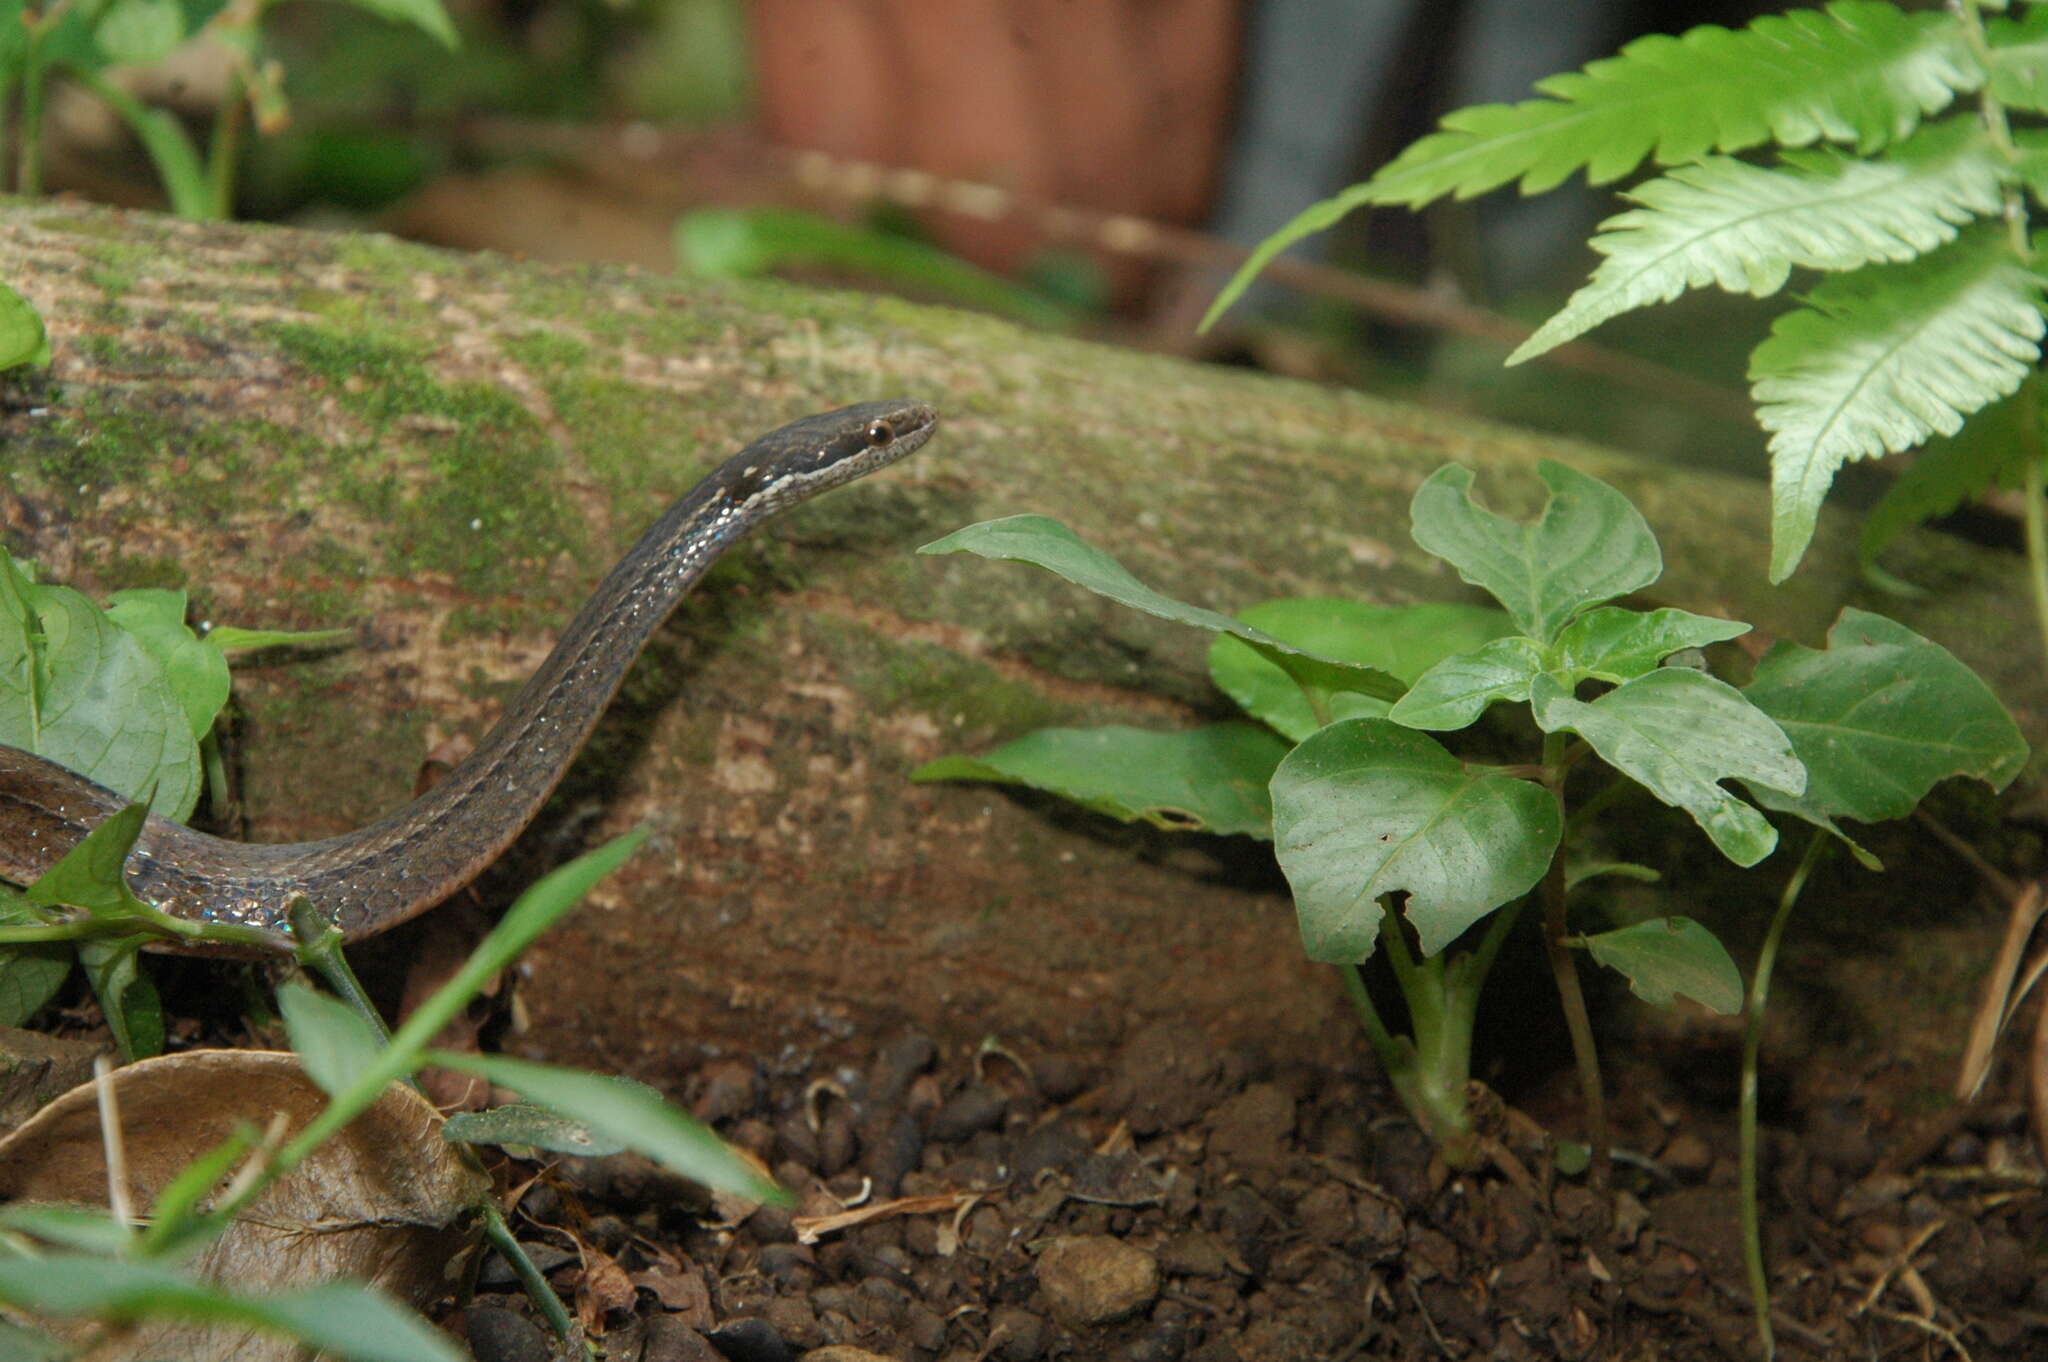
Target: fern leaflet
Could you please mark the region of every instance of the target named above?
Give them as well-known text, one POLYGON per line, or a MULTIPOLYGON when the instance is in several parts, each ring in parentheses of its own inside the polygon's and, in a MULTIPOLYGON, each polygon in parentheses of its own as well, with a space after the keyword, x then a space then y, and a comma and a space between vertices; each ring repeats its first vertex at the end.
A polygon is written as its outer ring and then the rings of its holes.
POLYGON ((1470 108, 1445 117, 1442 131, 1417 141, 1370 180, 1372 202, 1419 205, 1447 194, 1469 197, 1519 178, 1524 195, 1551 189, 1581 167, 1594 185, 1621 177, 1652 155, 1661 164, 1681 163, 1774 141, 1795 148, 1826 138, 1868 152, 1909 135, 1919 121, 1980 84, 1983 76, 1952 19, 1940 13, 1908 13, 1880 0, 1840 0, 1824 9, 1763 16, 1741 31, 1705 24, 1677 37, 1653 35, 1628 44, 1618 55, 1536 84, 1551 99, 1470 108))
POLYGON ((2040 311, 2043 280, 2016 260, 1998 228, 1986 226, 1919 260, 1829 277, 1812 292, 1808 306, 1782 315, 1752 355, 1750 372, 1761 423, 1772 432, 1773 538, 1771 580, 1782 581, 1797 563, 1813 533, 1821 500, 1841 462, 1909 449, 1934 434, 1951 435, 1964 417, 2017 388, 2038 356, 2044 321, 2040 311))
POLYGON ((1865 153, 1907 137, 1921 120, 1981 85, 1984 75, 1951 17, 1938 12, 1906 13, 1883 0, 1838 0, 1824 9, 1763 16, 1739 32, 1706 24, 1676 37, 1655 34, 1630 43, 1618 55, 1536 84, 1548 98, 1456 110, 1367 181, 1310 206, 1262 242, 1220 292, 1200 324, 1206 330, 1268 263, 1295 242, 1328 228, 1354 209, 1371 204, 1420 205, 1448 194, 1466 199, 1517 179, 1525 196, 1548 190, 1582 167, 1593 185, 1609 182, 1633 171, 1647 155, 1668 166, 1775 141, 1799 147, 1824 139, 1852 144, 1865 153))
POLYGON ((1930 441, 1864 519, 1858 552, 1867 573, 1873 566, 1877 555, 1904 531, 1931 518, 1951 512, 1968 499, 1993 486, 2012 488, 2020 486, 2029 449, 2039 444, 2024 437, 2023 422, 2039 419, 2040 379, 2036 374, 2015 394, 1979 412, 1954 436, 1930 441))
POLYGON ((1985 28, 1990 49, 1990 90, 1994 98, 2012 109, 2040 112, 2048 111, 2048 7, 2033 6, 2020 19, 1992 21, 1985 28))
POLYGON ((1793 266, 1841 272, 1879 261, 1904 262, 1954 239, 1962 223, 1999 212, 2005 165, 1974 120, 1956 117, 1926 126, 1882 159, 1860 160, 1830 149, 1786 155, 1785 168, 1762 167, 1718 156, 1650 181, 1629 196, 1644 206, 1608 220, 1591 244, 1605 258, 1588 283, 1506 361, 1512 365, 1534 357, 1625 311, 1671 300, 1689 288, 1710 285, 1763 297, 1782 288, 1793 266))

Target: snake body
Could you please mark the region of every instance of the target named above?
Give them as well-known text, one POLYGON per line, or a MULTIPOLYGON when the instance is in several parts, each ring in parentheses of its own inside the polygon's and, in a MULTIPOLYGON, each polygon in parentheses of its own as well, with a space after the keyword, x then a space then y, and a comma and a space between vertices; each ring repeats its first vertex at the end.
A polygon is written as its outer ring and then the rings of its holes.
MULTIPOLYGON (((552 650, 471 755, 427 792, 382 818, 334 838, 289 844, 254 844, 213 837, 151 814, 123 869, 139 898, 178 918, 285 930, 288 905, 302 895, 336 923, 350 942, 375 935, 443 901, 492 862, 535 816, 582 746, 652 633, 727 547, 765 520, 809 497, 909 455, 933 434, 938 414, 927 404, 900 400, 860 404, 799 420, 758 439, 719 466, 666 512, 601 581, 552 650)), ((129 800, 77 773, 17 748, 0 745, 0 878, 30 883, 129 800)))

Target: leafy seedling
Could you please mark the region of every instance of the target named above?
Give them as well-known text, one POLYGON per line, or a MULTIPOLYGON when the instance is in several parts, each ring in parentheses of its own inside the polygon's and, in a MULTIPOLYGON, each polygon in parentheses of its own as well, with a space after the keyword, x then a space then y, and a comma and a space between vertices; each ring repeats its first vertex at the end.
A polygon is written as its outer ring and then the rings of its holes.
POLYGON ((1663 1006, 1682 996, 1721 1013, 1742 1007, 1741 974, 1705 926, 1677 915, 1574 932, 1569 909, 1596 901, 1602 875, 1652 876, 1644 866, 1597 864, 1582 850, 1574 773, 1593 764, 1688 815, 1729 861, 1755 867, 1779 844, 1766 809, 1809 820, 1827 840, 1843 835, 1836 820, 1901 817, 1935 781, 1961 773, 2002 787, 2025 757, 2018 730, 1980 681, 1941 648, 1880 617, 1845 611, 1826 654, 1779 644, 1741 690, 1705 671, 1702 649, 1747 633, 1747 624, 1668 608, 1638 609, 1614 603, 1660 577, 1662 557, 1647 522, 1613 487, 1554 462, 1536 468, 1551 495, 1534 523, 1511 521, 1476 503, 1471 472, 1451 465, 1424 481, 1410 505, 1414 539, 1499 605, 1392 607, 1333 601, 1274 601, 1234 619, 1165 598, 1054 520, 1026 515, 969 527, 920 550, 1028 561, 1147 613, 1213 631, 1211 676, 1271 738, 1241 722, 1182 732, 1047 730, 977 757, 944 757, 914 772, 915 779, 983 778, 1047 789, 1124 820, 1269 837, 1292 889, 1304 949, 1339 968, 1369 1041, 1408 1110, 1456 1163, 1484 1157, 1467 1103, 1472 1027, 1486 976, 1520 911, 1533 897, 1580 1068, 1596 1179, 1604 1185, 1609 1154, 1598 1065, 1572 950, 1622 974, 1640 997, 1663 1006), (1477 761, 1433 736, 1468 729, 1494 704, 1525 706, 1543 740, 1525 764, 1477 761), (1383 950, 1408 1010, 1409 1035, 1391 1033, 1356 969, 1383 950), (1251 789, 1263 774, 1271 822, 1260 828, 1251 789))

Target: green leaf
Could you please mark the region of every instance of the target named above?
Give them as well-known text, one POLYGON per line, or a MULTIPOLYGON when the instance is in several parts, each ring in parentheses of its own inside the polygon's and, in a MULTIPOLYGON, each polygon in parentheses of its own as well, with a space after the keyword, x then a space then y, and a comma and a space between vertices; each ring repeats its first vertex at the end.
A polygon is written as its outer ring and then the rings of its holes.
POLYGON ((462 1352, 444 1335, 372 1287, 336 1283, 259 1298, 199 1282, 158 1264, 67 1253, 43 1258, 0 1261, 0 1300, 35 1314, 61 1318, 84 1317, 110 1323, 159 1318, 242 1325, 286 1335, 351 1362, 462 1362, 462 1352))
POLYGON ((1807 786, 1797 797, 1772 788, 1751 786, 1759 803, 1832 829, 1835 817, 1874 823, 1906 816, 1940 780, 1966 775, 2001 789, 2021 771, 2029 750, 2015 723, 1983 680, 1943 647, 1882 616, 1846 608, 1829 634, 1825 652, 1782 641, 1759 664, 1745 695, 1782 728, 1809 772, 1807 786))
POLYGON ((1050 571, 1097 594, 1156 617, 1230 635, 1246 641, 1290 673, 1310 662, 1304 673, 1324 689, 1351 689, 1393 701, 1406 689, 1398 678, 1373 668, 1351 667, 1337 659, 1317 657, 1221 613, 1176 601, 1143 584, 1106 553, 1085 543, 1064 524, 1047 516, 1026 514, 977 523, 920 547, 918 553, 934 555, 968 552, 987 558, 1027 562, 1050 571))
POLYGON ((186 717, 195 741, 205 738, 229 698, 231 683, 228 666, 220 651, 204 644, 185 622, 187 599, 185 591, 164 589, 132 589, 113 593, 105 612, 108 618, 138 641, 156 661, 186 717))
POLYGON ((460 1112, 449 1115, 442 1132, 444 1139, 465 1143, 525 1147, 581 1157, 604 1157, 626 1149, 624 1141, 598 1136, 579 1120, 529 1103, 513 1103, 479 1112, 460 1112))
POLYGON ((1750 373, 1760 422, 1772 432, 1773 532, 1771 579, 1780 582, 1793 570, 1811 538, 1821 502, 1841 462, 1907 450, 1934 434, 1954 435, 1967 415, 2016 389, 2037 359, 2044 323, 2040 310, 2043 279, 2015 259, 1998 228, 1989 225, 1920 260, 1829 277, 1810 294, 1809 306, 1783 314, 1751 357, 1750 373))
POLYGON ((375 1065, 382 1046, 379 1038, 359 1015, 344 1002, 301 985, 288 983, 278 990, 277 1001, 292 1049, 296 1052, 308 1077, 332 1098, 348 1092, 359 1078, 375 1065))
POLYGON ((1905 262, 1955 239, 1962 223, 2000 213, 2006 166, 1975 119, 1958 117, 1926 127, 1883 157, 1865 160, 1831 150, 1787 154, 1782 169, 1718 157, 1677 169, 1632 191, 1629 197, 1643 206, 1607 220, 1590 245, 1605 258, 1588 283, 1508 358, 1509 365, 1533 358, 1623 312, 1672 299, 1687 289, 1708 286, 1762 297, 1782 289, 1793 267, 1842 272, 1876 262, 1905 262))
POLYGON ((1741 636, 1751 631, 1749 624, 1667 608, 1644 612, 1601 606, 1572 621, 1560 635, 1546 669, 1569 676, 1569 685, 1588 678, 1617 684, 1651 672, 1672 654, 1741 636))
POLYGON ((1727 951, 1708 929, 1685 916, 1654 919, 1583 938, 1582 943, 1598 962, 1625 975, 1636 995, 1657 1006, 1670 1006, 1678 995, 1688 996, 1709 1009, 1727 1016, 1741 1010, 1743 999, 1741 974, 1727 951))
MULTIPOLYGON (((50 348, 42 319, 33 306, 14 289, 0 281, 0 371, 24 365, 41 365, 50 363, 50 348)), ((0 69, 4 69, 4 59, 0 59, 0 69)))
POLYGON ((451 52, 460 46, 459 36, 440 0, 349 0, 359 9, 390 21, 412 25, 438 41, 451 52))
POLYGON ((1064 329, 1074 321, 1069 309, 925 242, 792 209, 776 208, 704 208, 687 212, 675 223, 674 243, 680 271, 704 277, 753 277, 779 269, 837 269, 902 284, 1047 329, 1064 329))
POLYGON ((1985 26, 1990 50, 1990 90, 1992 97, 2012 110, 2048 112, 2048 10, 2033 4, 2017 19, 1994 19, 1985 26))
POLYGON ((1534 87, 1551 98, 1470 107, 1444 116, 1438 131, 1416 141, 1369 180, 1303 211, 1259 245, 1219 294, 1200 324, 1206 330, 1276 255, 1367 203, 1421 205, 1447 194, 1466 199, 1518 179, 1524 196, 1549 190, 1583 167, 1590 184, 1603 184, 1633 172, 1646 155, 1665 165, 1697 161, 1710 152, 1734 153, 1770 141, 1793 148, 1824 140, 1849 143, 1864 154, 1909 135, 1921 119, 1978 87, 1983 78, 1957 25, 1943 13, 1908 13, 1880 0, 1840 0, 1830 6, 1761 17, 1739 32, 1707 24, 1678 36, 1648 35, 1576 73, 1548 77, 1534 87))
POLYGON ((1328 725, 1289 753, 1273 777, 1275 853, 1291 885, 1305 948, 1312 960, 1353 964, 1369 957, 1380 931, 1383 895, 1407 890, 1406 914, 1425 954, 1435 954, 1481 917, 1529 890, 1541 878, 1557 848, 1562 829, 1556 800, 1538 784, 1468 768, 1431 739, 1382 719, 1355 719, 1328 725))
POLYGON ((1740 31, 1704 24, 1678 36, 1648 35, 1574 73, 1545 78, 1535 88, 1552 99, 1468 108, 1443 118, 1443 131, 1419 140, 1373 177, 1373 201, 1417 206, 1449 193, 1464 199, 1519 178, 1524 196, 1544 192, 1583 167, 1589 183, 1602 184, 1629 174, 1648 156, 1667 166, 1772 142, 1797 148, 1823 139, 1851 144, 1864 153, 1909 135, 1921 119, 1977 87, 1983 78, 1954 22, 1939 13, 1908 13, 1880 0, 1857 0, 1761 17, 1740 31))
POLYGON ((136 1243, 135 1230, 116 1221, 106 1210, 58 1204, 16 1203, 0 1209, 0 1226, 40 1239, 49 1244, 104 1255, 120 1255, 131 1251, 136 1243))
POLYGON ((280 647, 323 647, 351 643, 356 635, 349 629, 294 631, 243 628, 230 625, 216 625, 201 636, 204 643, 222 653, 280 647))
POLYGON ((50 907, 67 906, 80 909, 99 919, 120 920, 146 918, 151 911, 130 891, 122 868, 142 828, 148 811, 141 804, 131 804, 96 826, 24 892, 29 903, 50 907))
POLYGON ((1718 784, 1728 778, 1797 794, 1807 779, 1783 731, 1739 692, 1704 673, 1675 667, 1659 669, 1625 683, 1588 704, 1571 697, 1547 673, 1536 678, 1531 687, 1532 712, 1547 732, 1577 731, 1609 765, 1638 782, 1663 802, 1688 812, 1729 859, 1744 868, 1762 860, 1776 845, 1776 833, 1764 816, 1718 784))
POLYGON ((152 979, 139 968, 140 948, 150 937, 135 936, 88 938, 78 942, 79 963, 90 981, 108 1027, 113 1034, 123 1063, 162 1054, 166 1032, 163 1009, 152 979))
POLYGON ((112 624, 87 598, 70 588, 33 584, 0 552, 0 708, 0 741, 55 761, 132 799, 154 790, 152 808, 175 821, 187 817, 196 802, 201 778, 199 753, 184 712, 154 659, 134 638, 112 624))
POLYGON ((726 1145, 708 1128, 667 1104, 644 1085, 576 1070, 513 1059, 503 1055, 459 1054, 437 1051, 431 1054, 431 1063, 479 1075, 538 1104, 580 1121, 601 1138, 610 1138, 716 1190, 736 1193, 757 1201, 789 1204, 789 1196, 726 1145))
POLYGON ((1661 555, 1649 526, 1625 497, 1605 483, 1553 461, 1542 460, 1535 471, 1552 493, 1539 519, 1532 526, 1510 521, 1478 506, 1471 498, 1472 471, 1454 464, 1441 468, 1421 485, 1411 503, 1412 535, 1421 548, 1450 563, 1465 581, 1485 589, 1504 605, 1524 633, 1549 643, 1568 620, 1587 607, 1647 586, 1662 573, 1661 555))
MULTIPOLYGON (((1444 658, 1481 645, 1510 631, 1509 617, 1495 608, 1460 604, 1374 605, 1338 598, 1272 600, 1240 613, 1240 620, 1290 644, 1339 661, 1375 669, 1409 684, 1444 658)), ((1283 669, 1240 640, 1224 634, 1213 642, 1208 659, 1212 681, 1246 712, 1295 742, 1321 727, 1300 685, 1283 669)), ((1341 690, 1317 690, 1318 698, 1328 707, 1332 718, 1383 717, 1389 708, 1384 700, 1341 690)))
POLYGON ((1865 570, 1871 570, 1879 554, 1907 529, 1954 510, 1969 499, 1994 488, 2015 489, 2023 485, 2028 451, 2040 447, 2040 431, 2027 432, 2029 418, 2039 423, 2040 379, 2031 374, 2017 393, 1977 412, 1955 435, 1928 440, 1864 519, 1857 550, 1865 570))
MULTIPOLYGON (((0 1026, 20 1027, 56 994, 73 969, 75 952, 67 942, 47 942, 0 947, 0 1026)), ((0 884, 0 926, 34 925, 44 920, 31 907, 24 893, 0 884)))
POLYGON ((949 755, 912 771, 913 781, 976 780, 1023 785, 1053 793, 1094 811, 1125 821, 1144 821, 1165 829, 1271 837, 1271 808, 1267 785, 1289 746, 1261 726, 1233 721, 1185 731, 1164 732, 1117 726, 1088 729, 1048 729, 1029 734, 979 758, 949 755))
POLYGON ((1542 667, 1543 649, 1531 638, 1516 636, 1497 639, 1475 650, 1446 659, 1425 673, 1387 715, 1392 721, 1416 730, 1451 731, 1471 725, 1487 707, 1498 701, 1515 702, 1527 700, 1530 680, 1542 667))
POLYGON ((148 64, 162 61, 184 42, 186 35, 184 11, 178 0, 114 0, 101 12, 94 31, 96 42, 110 64, 148 64))

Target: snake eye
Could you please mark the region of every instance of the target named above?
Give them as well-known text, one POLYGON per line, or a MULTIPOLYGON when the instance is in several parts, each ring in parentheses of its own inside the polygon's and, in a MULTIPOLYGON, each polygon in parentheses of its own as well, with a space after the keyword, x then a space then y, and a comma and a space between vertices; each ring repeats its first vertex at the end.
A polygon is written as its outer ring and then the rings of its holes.
POLYGON ((865 433, 868 444, 872 447, 881 447, 889 444, 895 439, 895 431, 888 421, 879 419, 869 424, 865 433))

